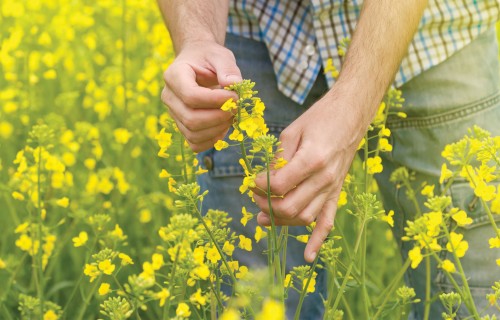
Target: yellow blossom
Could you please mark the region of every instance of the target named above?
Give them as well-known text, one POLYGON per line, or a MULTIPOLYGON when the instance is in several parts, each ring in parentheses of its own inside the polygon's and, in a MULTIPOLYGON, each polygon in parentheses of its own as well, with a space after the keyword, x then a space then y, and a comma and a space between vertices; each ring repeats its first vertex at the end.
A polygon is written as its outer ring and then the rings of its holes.
POLYGON ((282 157, 279 157, 279 158, 275 160, 274 167, 275 170, 279 169, 285 166, 285 165, 289 162, 282 157))
POLYGON ((255 174, 251 174, 244 177, 242 184, 239 188, 239 190, 241 194, 245 193, 248 189, 249 188, 253 188, 256 186, 255 181, 256 176, 255 174))
POLYGON ((127 144, 130 139, 132 136, 132 134, 125 128, 118 128, 113 131, 113 132, 115 139, 116 142, 120 144, 127 144))
POLYGON ((384 221, 388 223, 391 227, 394 227, 394 221, 393 217, 395 213, 393 212, 395 211, 391 210, 386 214, 388 215, 384 215, 381 217, 382 221, 384 221))
POLYGON ((83 231, 82 232, 81 231, 77 237, 73 237, 72 240, 74 244, 75 247, 80 247, 84 245, 88 240, 88 236, 87 232, 83 231))
POLYGON ((159 270, 164 264, 164 259, 163 255, 159 253, 156 253, 152 255, 152 266, 153 270, 159 270))
POLYGON ((245 207, 242 207, 242 215, 243 215, 240 221, 243 226, 246 226, 247 222, 253 218, 253 214, 247 211, 245 207))
POLYGON ((18 238, 20 239, 16 240, 15 245, 24 251, 29 251, 32 249, 33 243, 32 238, 25 234, 23 234, 18 238))
POLYGON ((238 108, 236 104, 232 98, 231 98, 224 102, 225 103, 221 106, 221 110, 226 111, 230 111, 238 108))
POLYGON ((380 138, 379 141, 379 150, 382 152, 389 152, 393 150, 393 147, 389 142, 387 138, 380 138))
POLYGON ((170 293, 168 289, 164 288, 162 288, 162 290, 156 293, 155 294, 155 298, 160 300, 159 302, 159 306, 162 307, 165 305, 166 299, 170 297, 170 293))
POLYGON ((423 257, 421 253, 421 248, 417 246, 416 245, 413 249, 408 252, 408 256, 411 262, 411 266, 413 269, 417 268, 417 267, 423 259, 423 257))
POLYGON ((139 213, 139 222, 144 224, 150 222, 152 219, 152 214, 150 210, 148 209, 142 209, 139 213))
POLYGON ((347 204, 347 192, 343 190, 342 190, 339 195, 339 200, 338 198, 337 206, 338 208, 342 207, 347 204))
POLYGON ((179 317, 185 318, 189 318, 191 314, 191 312, 189 307, 186 303, 180 302, 176 310, 176 315, 179 317))
POLYGON ((108 294, 111 290, 110 289, 110 284, 105 282, 102 282, 98 290, 99 295, 103 296, 108 294))
POLYGON ((259 226, 256 227, 255 238, 256 242, 260 242, 259 241, 267 236, 267 232, 266 232, 259 226))
POLYGON ((222 150, 228 147, 229 145, 226 141, 220 140, 219 140, 214 144, 214 148, 218 151, 222 150))
POLYGON ((210 270, 208 266, 204 264, 201 265, 193 269, 192 273, 199 278, 203 280, 207 280, 210 275, 210 270))
POLYGON ((226 308, 223 313, 219 319, 220 320, 241 320, 240 315, 238 311, 232 308, 226 308))
POLYGON ((44 313, 43 320, 55 320, 59 319, 59 317, 53 310, 49 310, 44 313))
POLYGON ((201 294, 201 289, 198 288, 196 292, 190 296, 190 301, 193 305, 194 303, 199 310, 200 306, 204 306, 206 304, 207 300, 205 296, 201 294))
POLYGON ((435 185, 426 185, 421 191, 421 193, 423 196, 432 197, 434 196, 434 191, 435 185))
POLYGON ((494 238, 490 238, 489 240, 489 244, 490 248, 500 248, 500 239, 498 236, 494 238))
POLYGON ((12 193, 12 197, 16 200, 23 201, 25 199, 24 195, 19 192, 15 191, 13 192, 12 193))
POLYGON ((464 210, 460 210, 457 208, 453 208, 450 212, 450 214, 452 218, 457 224, 459 226, 465 226, 469 225, 473 222, 472 218, 468 217, 466 212, 464 210))
POLYGON ((61 207, 66 208, 69 206, 69 199, 67 197, 63 197, 63 198, 57 200, 56 203, 57 205, 61 207))
POLYGON ((233 252, 235 248, 229 241, 225 241, 224 245, 223 246, 222 250, 226 255, 231 256, 232 256, 233 252))
POLYGON ((270 299, 266 299, 263 304, 262 311, 256 315, 255 320, 267 320, 271 319, 276 320, 285 320, 285 312, 284 305, 281 303, 277 301, 270 299))
POLYGON ((110 235, 115 238, 120 240, 124 240, 128 237, 124 235, 123 231, 119 225, 117 224, 115 224, 115 228, 110 232, 110 235))
POLYGON ((309 235, 299 235, 296 237, 297 241, 304 243, 307 243, 309 239, 309 235))
POLYGON ((441 184, 445 183, 443 182, 449 179, 453 176, 453 172, 447 168, 446 162, 445 164, 444 162, 441 168, 441 172, 439 182, 441 184))
POLYGON ((94 264, 86 264, 84 270, 84 274, 90 277, 90 282, 93 282, 97 276, 98 276, 101 274, 96 265, 94 264))
POLYGON ((367 169, 369 174, 373 174, 382 172, 383 168, 382 163, 382 159, 378 156, 374 156, 376 157, 371 157, 367 159, 366 163, 367 169))
POLYGON ((287 274, 285 277, 284 282, 284 286, 287 287, 291 286, 292 282, 292 278, 291 274, 287 274))
POLYGON ((241 279, 245 278, 248 273, 248 267, 244 266, 240 266, 239 271, 235 276, 237 279, 241 279))
POLYGON ((160 178, 169 178, 171 176, 170 173, 166 172, 168 171, 164 169, 162 169, 159 175, 160 178))
POLYGON ((133 259, 132 261, 131 257, 124 253, 119 253, 118 257, 121 259, 121 265, 125 265, 134 264, 133 259))
POLYGON ((99 270, 103 272, 104 274, 111 275, 115 269, 115 265, 113 264, 112 263, 110 259, 106 259, 106 260, 99 262, 98 265, 99 270))
POLYGON ((252 251, 252 243, 251 239, 246 237, 243 235, 239 235, 239 242, 238 247, 247 251, 252 251))
POLYGON ((481 198, 485 201, 491 201, 495 196, 495 186, 486 184, 487 183, 482 180, 478 180, 474 189, 474 191, 475 195, 481 198))
POLYGON ((14 233, 25 233, 28 229, 30 225, 28 222, 25 222, 17 226, 15 230, 14 229, 14 233))
POLYGON ((6 269, 7 267, 7 266, 6 262, 2 259, 0 257, 0 270, 2 269, 6 269))
POLYGON ((233 141, 239 141, 239 142, 243 141, 244 136, 243 135, 238 129, 234 129, 232 133, 230 134, 228 138, 233 141))
MULTIPOLYGON (((309 293, 313 293, 315 290, 316 279, 317 273, 315 272, 313 272, 313 275, 308 284, 306 292, 309 293)), ((303 289, 306 287, 308 279, 306 278, 307 279, 303 279, 302 288, 303 289)))
POLYGON ((468 242, 464 240, 462 240, 463 238, 463 234, 458 234, 454 232, 451 232, 449 241, 446 246, 447 250, 450 252, 456 251, 455 252, 458 258, 463 257, 468 249, 468 242))
POLYGON ((442 269, 450 273, 452 273, 456 272, 456 269, 454 263, 447 259, 446 259, 442 262, 441 267, 442 269))
POLYGON ((239 267, 239 263, 236 259, 236 261, 228 261, 228 264, 231 271, 234 272, 238 271, 239 267))
POLYGON ((218 262, 221 258, 221 256, 218 251, 216 247, 214 245, 213 247, 207 250, 207 252, 206 256, 209 261, 214 264, 218 262))

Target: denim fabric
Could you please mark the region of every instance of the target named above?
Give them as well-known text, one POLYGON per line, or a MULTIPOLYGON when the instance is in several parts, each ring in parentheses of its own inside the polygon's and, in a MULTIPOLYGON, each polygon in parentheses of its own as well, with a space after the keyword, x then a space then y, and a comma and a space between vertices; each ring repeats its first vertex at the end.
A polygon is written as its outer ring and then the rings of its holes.
MULTIPOLYGON (((497 48, 495 33, 492 29, 442 64, 413 79, 402 88, 406 100, 405 109, 409 119, 390 121, 389 126, 392 132, 393 151, 384 157, 384 172, 376 176, 379 183, 386 208, 397 211, 395 230, 397 240, 401 237, 405 221, 413 217, 412 205, 406 198, 401 189, 397 189, 389 179, 390 173, 399 166, 405 166, 415 172, 417 186, 424 181, 437 184, 442 161, 440 154, 445 144, 461 139, 471 125, 477 124, 495 134, 500 136, 500 102, 497 48)), ((318 78, 304 105, 299 105, 279 92, 267 50, 264 44, 228 34, 226 40, 226 46, 233 51, 244 78, 249 78, 256 82, 256 89, 268 108, 264 115, 272 133, 278 135, 289 124, 299 116, 328 89, 323 75, 318 78)), ((234 218, 230 226, 236 232, 253 239, 256 224, 254 219, 244 227, 240 224, 241 207, 245 206, 252 214, 259 211, 249 198, 240 194, 238 190, 243 173, 238 161, 239 155, 238 148, 229 148, 219 152, 212 149, 199 154, 200 162, 209 166, 209 173, 201 176, 199 182, 202 188, 210 191, 204 202, 204 207, 225 210, 234 218)), ((469 209, 467 205, 474 196, 465 183, 457 182, 450 190, 454 203, 467 210, 474 219, 474 224, 465 230, 465 239, 469 241, 470 248, 463 261, 465 271, 470 277, 470 284, 480 306, 487 306, 485 295, 490 286, 498 279, 498 269, 495 265, 495 252, 488 248, 488 238, 492 236, 492 232, 485 222, 484 213, 479 206, 469 209)), ((326 281, 324 272, 319 272, 316 293, 305 300, 300 319, 321 319, 324 309, 321 297, 326 293, 326 281)), ((253 266, 266 265, 268 257, 259 253, 266 249, 265 239, 260 241, 251 253, 238 251, 233 255, 244 264, 253 266)), ((288 269, 295 265, 304 264, 303 255, 305 245, 291 238, 287 249, 288 269)), ((425 270, 418 268, 407 273, 407 280, 423 301, 425 291, 425 270)), ((437 268, 433 266, 433 293, 449 289, 449 283, 437 268)), ((292 318, 299 297, 292 293, 288 300, 287 317, 292 318)), ((442 310, 440 303, 434 303, 430 319, 440 319, 442 310)), ((423 304, 419 304, 413 310, 409 318, 422 319, 423 304)), ((290 227, 290 232, 297 235, 306 232, 302 227, 290 227)), ((400 243, 403 257, 406 258, 409 248, 407 243, 400 243)))
MULTIPOLYGON (((415 78, 401 88, 405 99, 404 110, 408 115, 408 119, 393 119, 387 124, 391 131, 392 152, 383 154, 384 171, 376 176, 381 190, 385 207, 398 213, 395 218, 395 239, 400 239, 404 232, 405 221, 414 218, 414 206, 406 197, 404 188, 398 189, 388 180, 392 171, 401 166, 405 166, 415 173, 414 189, 418 190, 424 181, 436 185, 436 192, 445 187, 439 183, 440 168, 444 160, 440 155, 445 145, 461 139, 473 125, 477 125, 489 131, 494 135, 500 135, 500 93, 498 51, 495 31, 491 29, 445 62, 415 78)), ((494 236, 494 232, 480 203, 476 203, 474 193, 466 181, 456 181, 449 190, 454 206, 464 209, 474 221, 472 225, 460 229, 469 243, 469 250, 461 261, 479 311, 500 316, 499 311, 489 307, 485 295, 491 292, 491 286, 500 279, 500 271, 495 261, 499 254, 498 250, 489 249, 488 239, 494 236)), ((410 286, 415 288, 418 296, 423 300, 425 296, 425 267, 423 262, 416 270, 410 269, 406 276, 410 286)), ((432 264, 432 295, 452 290, 452 286, 441 270, 432 264)), ((430 319, 440 319, 443 309, 441 303, 432 303, 430 319)), ((410 319, 423 319, 423 302, 414 307, 410 319)), ((399 241, 402 254, 405 260, 408 252, 414 245, 399 241)), ((463 319, 469 315, 463 306, 458 312, 458 319, 463 319)), ((450 258, 444 250, 441 258, 450 258)))

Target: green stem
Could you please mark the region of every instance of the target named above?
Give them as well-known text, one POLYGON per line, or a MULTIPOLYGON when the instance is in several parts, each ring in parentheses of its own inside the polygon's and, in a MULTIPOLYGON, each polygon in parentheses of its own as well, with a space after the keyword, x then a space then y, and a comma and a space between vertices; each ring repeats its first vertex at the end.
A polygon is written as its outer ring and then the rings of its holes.
POLYGON ((311 281, 319 259, 321 248, 320 249, 317 254, 314 261, 309 273, 307 280, 301 291, 301 292, 298 305, 295 313, 294 320, 298 320, 299 319, 301 310, 310 282, 311 281))
POLYGON ((427 254, 425 258, 426 276, 426 288, 425 293, 424 314, 424 320, 428 320, 429 318, 430 313, 431 285, 431 269, 430 258, 427 254))
POLYGON ((101 279, 102 275, 100 275, 96 280, 94 285, 91 289, 90 291, 85 298, 84 301, 79 310, 76 319, 77 319, 81 320, 85 314, 86 311, 91 299, 94 295, 97 289, 101 279))
POLYGON ((185 140, 183 136, 184 135, 179 135, 180 141, 180 148, 183 166, 183 174, 184 182, 185 184, 189 183, 187 171, 187 165, 185 155, 185 151, 184 144, 185 140))
MULTIPOLYGON (((179 245, 177 248, 173 266, 172 268, 171 275, 168 286, 169 286, 168 290, 170 294, 171 294, 173 287, 177 267, 178 259, 179 254, 181 246, 179 245)), ((167 298, 167 302, 164 307, 162 319, 166 320, 168 317, 170 306, 171 299, 167 298)), ((181 244, 183 240, 182 237, 180 242, 181 244)))
POLYGON ((336 310, 340 301, 340 299, 343 294, 349 278, 351 271, 353 267, 358 250, 359 249, 363 233, 365 228, 366 220, 363 220, 359 231, 355 245, 353 256, 348 267, 342 283, 340 287, 332 308, 332 310, 336 310))
POLYGON ((389 300, 392 296, 397 287, 399 282, 400 282, 406 271, 410 265, 411 262, 410 259, 407 259, 400 270, 396 275, 388 286, 386 290, 383 291, 381 295, 384 299, 382 303, 378 308, 378 309, 373 318, 373 320, 376 320, 381 314, 384 309, 385 306, 389 300))

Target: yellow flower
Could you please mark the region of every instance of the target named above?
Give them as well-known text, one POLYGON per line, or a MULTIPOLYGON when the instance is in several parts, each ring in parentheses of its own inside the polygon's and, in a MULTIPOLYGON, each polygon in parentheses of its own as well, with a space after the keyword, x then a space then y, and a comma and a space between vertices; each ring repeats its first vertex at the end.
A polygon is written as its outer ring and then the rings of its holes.
POLYGON ((74 244, 75 247, 80 247, 84 245, 88 240, 88 236, 87 232, 83 231, 82 232, 81 231, 77 237, 73 237, 72 240, 74 244))
POLYGON ((199 278, 203 280, 207 280, 210 275, 210 270, 208 266, 204 264, 200 266, 199 266, 194 269, 193 269, 192 273, 199 278))
POLYGON ((285 165, 289 162, 282 157, 279 157, 279 158, 275 160, 274 167, 275 170, 279 169, 285 166, 285 165))
POLYGON ((236 259, 236 261, 228 261, 229 268, 230 268, 232 272, 234 272, 238 271, 239 267, 239 263, 236 259))
POLYGON ((244 177, 242 184, 239 189, 240 193, 242 194, 248 190, 248 188, 253 188, 256 186, 255 181, 256 176, 255 174, 251 174, 244 177))
POLYGON ((342 190, 339 195, 339 198, 337 204, 338 208, 339 208, 347 204, 347 192, 343 190, 342 190))
MULTIPOLYGON (((315 272, 313 272, 313 275, 310 281, 306 291, 308 293, 313 293, 315 290, 316 279, 317 273, 315 272)), ((304 289, 307 283, 308 279, 306 278, 307 279, 303 279, 302 288, 303 289, 304 289)))
POLYGON ((30 225, 28 222, 25 222, 17 226, 15 230, 13 231, 16 233, 25 233, 28 229, 30 225))
POLYGON ((159 302, 159 306, 162 307, 165 305, 166 299, 170 297, 170 293, 168 289, 164 288, 161 288, 163 289, 159 292, 155 293, 155 298, 160 300, 159 302))
POLYGON ((0 257, 0 269, 6 269, 7 267, 7 266, 6 262, 2 259, 0 257))
POLYGON ((373 174, 382 172, 383 168, 382 163, 382 159, 378 156, 374 156, 376 157, 369 158, 367 159, 366 164, 368 172, 368 174, 373 174))
POLYGON ((98 290, 99 295, 103 296, 108 294, 111 290, 110 289, 110 284, 108 283, 102 282, 98 290))
MULTIPOLYGON (((204 264, 204 248, 202 247, 196 247, 193 251, 193 257, 196 262, 200 265, 204 264)), ((224 252, 224 247, 223 250, 224 252)))
POLYGON ((182 302, 181 304, 180 302, 176 310, 176 314, 178 317, 189 318, 191 314, 191 312, 189 306, 185 303, 182 302))
POLYGON ((233 252, 235 248, 229 241, 225 241, 224 245, 223 246, 222 250, 226 255, 231 256, 232 256, 233 252))
POLYGON ((43 317, 43 320, 55 320, 59 319, 59 317, 53 310, 50 310, 46 311, 43 317))
POLYGON ((238 247, 244 250, 248 251, 252 251, 252 243, 251 239, 246 237, 243 235, 239 235, 239 242, 238 247))
POLYGON ((225 309, 219 320, 241 320, 240 315, 238 311, 232 308, 228 308, 226 309, 225 309))
POLYGON ((474 190, 475 195, 481 198, 485 201, 490 201, 494 199, 495 197, 495 187, 491 185, 487 185, 483 180, 479 180, 478 182, 477 180, 474 190))
POLYGON ((127 144, 130 139, 132 136, 132 135, 127 129, 123 128, 118 128, 113 131, 113 132, 115 139, 116 142, 120 144, 127 144))
POLYGON ((247 211, 245 207, 242 207, 242 215, 243 215, 240 221, 243 226, 246 226, 247 222, 253 218, 253 214, 247 211))
POLYGON ((284 282, 284 287, 288 287, 292 285, 293 281, 292 283, 292 278, 291 274, 287 274, 285 277, 284 282))
POLYGON ((464 210, 460 210, 457 208, 453 208, 450 212, 450 214, 452 218, 457 224, 459 226, 465 226, 469 225, 473 222, 472 218, 468 217, 466 212, 464 210))
POLYGON ((200 306, 204 306, 205 305, 207 301, 205 296, 201 294, 201 289, 198 288, 196 292, 190 296, 190 301, 191 303, 196 305, 199 310, 200 306))
POLYGON ((156 253, 152 255, 152 266, 153 270, 159 270, 164 264, 164 258, 162 254, 156 253))
POLYGON ((166 171, 168 170, 162 169, 159 175, 160 178, 168 178, 172 175, 166 171))
POLYGON ((423 196, 432 197, 434 196, 434 191, 435 185, 427 185, 422 189, 421 193, 423 196))
POLYGON ((259 226, 256 227, 255 238, 256 242, 260 242, 259 241, 267 236, 267 232, 263 231, 263 229, 259 226))
POLYGON ((417 268, 420 263, 423 259, 423 257, 421 253, 421 248, 417 246, 416 245, 413 249, 408 252, 408 256, 411 262, 411 266, 413 269, 417 268))
POLYGON ((25 199, 24 195, 19 192, 15 191, 13 192, 12 193, 12 197, 16 200, 23 201, 25 199))
POLYGON ((234 129, 232 133, 229 135, 229 139, 233 141, 243 141, 244 136, 243 135, 238 129, 234 129))
POLYGON ((226 141, 220 140, 219 140, 214 144, 214 148, 218 151, 222 150, 228 147, 229 145, 226 141))
POLYGON ((150 222, 152 219, 152 214, 150 210, 148 209, 142 209, 139 213, 139 222, 144 224, 150 222))
POLYGON ((16 240, 15 245, 24 251, 30 251, 33 245, 33 243, 32 238, 25 234, 23 234, 18 238, 20 239, 16 240))
POLYGON ((394 221, 393 217, 394 215, 394 211, 392 210, 390 210, 387 215, 383 215, 381 218, 382 220, 386 222, 392 227, 394 227, 394 221))
POLYGON ((240 266, 239 271, 239 272, 235 274, 237 275, 235 275, 237 279, 240 279, 245 278, 248 273, 248 267, 244 266, 240 266))
POLYGON ((496 238, 490 238, 489 241, 490 248, 500 248, 500 238, 498 237, 494 237, 496 238))
POLYGON ((94 281, 96 277, 100 275, 100 272, 95 264, 86 264, 84 270, 84 274, 90 277, 90 282, 92 282, 94 281))
POLYGON ((382 152, 389 152, 393 150, 393 146, 389 143, 388 139, 384 138, 380 138, 379 141, 379 150, 382 152))
POLYGON ((463 257, 468 249, 468 242, 464 240, 461 239, 463 239, 463 235, 462 234, 458 234, 454 232, 450 232, 450 240, 447 244, 446 247, 449 252, 451 252, 455 251, 455 252, 458 258, 463 257))
POLYGON ((309 239, 309 235, 299 235, 296 237, 297 241, 304 243, 307 243, 309 239))
POLYGON ((117 224, 115 224, 115 226, 114 230, 110 232, 110 235, 115 238, 120 240, 124 240, 128 237, 124 235, 123 231, 119 225, 117 224))
POLYGON ((221 110, 226 111, 230 111, 238 108, 236 104, 232 98, 231 98, 224 102, 225 103, 221 106, 221 110))
POLYGON ((441 267, 442 269, 450 273, 452 273, 456 272, 456 269, 454 263, 447 259, 443 261, 441 267))
POLYGON ((110 259, 106 259, 106 260, 99 262, 98 265, 99 270, 103 272, 104 274, 111 275, 115 269, 115 265, 113 264, 112 263, 110 259))
POLYGON ((218 262, 221 258, 221 256, 218 251, 216 247, 214 245, 212 248, 208 249, 206 256, 209 261, 214 264, 218 262))
POLYGON ((439 182, 441 184, 445 183, 443 182, 449 179, 453 176, 453 172, 447 168, 446 162, 445 164, 444 162, 441 168, 441 172, 439 182))
POLYGON ((134 264, 133 259, 132 261, 131 257, 124 253, 119 253, 118 257, 121 259, 121 265, 125 265, 134 264))
POLYGON ((276 320, 285 320, 285 312, 284 305, 281 303, 271 299, 266 299, 263 304, 262 311, 256 315, 255 320, 267 320, 271 319, 276 320))

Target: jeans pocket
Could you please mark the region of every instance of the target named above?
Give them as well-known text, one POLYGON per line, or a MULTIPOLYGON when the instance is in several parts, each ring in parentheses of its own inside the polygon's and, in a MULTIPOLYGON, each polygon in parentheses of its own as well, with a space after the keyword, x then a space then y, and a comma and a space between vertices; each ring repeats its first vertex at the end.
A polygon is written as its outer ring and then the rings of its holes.
MULTIPOLYGON (((485 205, 480 198, 476 197, 473 190, 467 181, 455 181, 448 191, 452 198, 452 203, 454 207, 464 210, 473 221, 470 225, 458 228, 457 232, 462 233, 469 246, 465 256, 460 259, 471 293, 476 305, 477 309, 480 313, 500 315, 499 310, 489 305, 486 294, 492 293, 491 287, 495 282, 500 280, 500 274, 496 260, 499 256, 499 249, 491 249, 489 246, 489 239, 496 236, 492 224, 492 220, 498 225, 500 221, 500 215, 496 214, 488 215, 485 205)), ((450 281, 440 268, 437 279, 437 284, 445 292, 453 291, 453 287, 450 281)), ((470 315, 463 304, 458 313, 459 318, 463 318, 470 315)), ((442 258, 454 261, 453 254, 447 251, 443 251, 442 258)), ((462 281, 459 276, 455 275, 454 278, 459 285, 462 285, 462 281)), ((498 187, 499 182, 495 182, 495 187, 498 187)))

